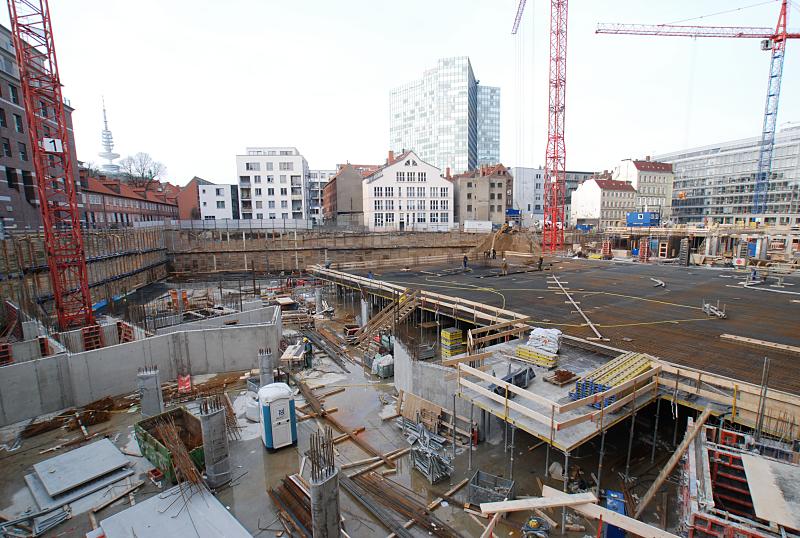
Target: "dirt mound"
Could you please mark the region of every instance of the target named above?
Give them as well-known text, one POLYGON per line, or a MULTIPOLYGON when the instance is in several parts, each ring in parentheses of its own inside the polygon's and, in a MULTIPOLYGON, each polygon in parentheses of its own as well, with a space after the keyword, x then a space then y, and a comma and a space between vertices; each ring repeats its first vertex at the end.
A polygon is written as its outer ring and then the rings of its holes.
POLYGON ((531 253, 538 256, 541 251, 538 235, 536 238, 533 233, 526 231, 521 231, 514 233, 505 233, 493 232, 487 235, 484 239, 473 251, 479 255, 491 250, 493 242, 495 249, 499 257, 505 251, 531 253))

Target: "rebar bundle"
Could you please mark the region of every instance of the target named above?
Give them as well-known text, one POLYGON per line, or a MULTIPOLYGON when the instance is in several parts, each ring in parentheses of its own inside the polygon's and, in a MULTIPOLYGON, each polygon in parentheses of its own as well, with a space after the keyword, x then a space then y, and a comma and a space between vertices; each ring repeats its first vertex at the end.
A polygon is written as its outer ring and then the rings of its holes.
POLYGON ((327 427, 322 431, 313 432, 310 438, 310 447, 306 454, 311 464, 311 477, 316 483, 325 480, 331 476, 335 470, 333 449, 334 445, 331 427, 327 427))
POLYGON ((182 486, 182 493, 190 495, 204 487, 202 476, 192 460, 187 449, 181 440, 178 430, 171 416, 165 415, 156 427, 156 433, 164 445, 172 456, 172 465, 177 480, 182 486))

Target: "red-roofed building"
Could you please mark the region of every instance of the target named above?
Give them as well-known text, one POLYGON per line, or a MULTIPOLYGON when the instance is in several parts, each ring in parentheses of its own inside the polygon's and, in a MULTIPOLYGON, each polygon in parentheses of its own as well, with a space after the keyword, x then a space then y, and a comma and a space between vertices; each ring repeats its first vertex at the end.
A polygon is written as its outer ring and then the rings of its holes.
POLYGON ((648 155, 644 160, 624 160, 613 170, 612 179, 630 182, 637 191, 635 206, 638 211, 653 211, 660 212, 662 221, 670 218, 674 176, 672 164, 662 162, 652 161, 648 155))
POLYGON ((112 179, 102 175, 90 177, 87 169, 79 169, 86 224, 92 228, 134 226, 135 222, 158 221, 178 218, 178 207, 175 192, 175 186, 158 182, 150 185, 147 192, 142 188, 133 187, 118 179, 112 179))
POLYGON ((602 229, 614 226, 624 226, 626 221, 626 213, 635 210, 637 192, 631 183, 610 179, 606 179, 609 174, 605 172, 583 182, 572 195, 570 212, 572 225, 589 225, 602 229))

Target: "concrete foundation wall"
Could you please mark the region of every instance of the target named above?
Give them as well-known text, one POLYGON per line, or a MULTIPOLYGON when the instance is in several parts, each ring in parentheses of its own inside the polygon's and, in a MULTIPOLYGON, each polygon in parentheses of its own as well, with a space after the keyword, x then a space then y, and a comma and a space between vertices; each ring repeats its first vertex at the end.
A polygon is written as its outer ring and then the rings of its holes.
POLYGON ((252 325, 177 332, 91 351, 53 356, 7 366, 0 368, 0 426, 28 419, 68 407, 84 405, 100 398, 130 393, 137 390, 137 372, 140 367, 155 366, 160 369, 162 380, 175 379, 179 371, 197 375, 250 369, 258 366, 258 350, 268 347, 278 349, 281 333, 280 322, 272 324, 252 325))
MULTIPOLYGON (((394 383, 396 388, 415 395, 432 402, 452 412, 453 396, 458 390, 457 377, 450 380, 445 379, 455 373, 454 369, 436 364, 413 360, 401 344, 395 343, 393 355, 395 360, 394 371, 394 383)), ((456 398, 456 414, 463 416, 469 416, 469 404, 460 398, 456 398)))
POLYGON ((160 328, 156 331, 158 335, 188 330, 195 330, 211 328, 217 328, 229 326, 235 321, 237 326, 270 323, 275 323, 279 308, 275 306, 269 306, 245 311, 182 324, 173 326, 160 328))

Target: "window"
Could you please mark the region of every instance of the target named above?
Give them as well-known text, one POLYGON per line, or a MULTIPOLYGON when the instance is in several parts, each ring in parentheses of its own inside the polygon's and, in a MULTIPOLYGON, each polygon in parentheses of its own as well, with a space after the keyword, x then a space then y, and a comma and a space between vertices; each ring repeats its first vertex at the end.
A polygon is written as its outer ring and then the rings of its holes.
POLYGON ((426 221, 426 215, 424 212, 421 212, 417 213, 417 222, 420 223, 425 223, 426 221))
POLYGON ((280 175, 280 182, 281 184, 285 184, 287 181, 287 176, 285 175, 280 175))
POLYGON ((6 128, 7 127, 7 123, 5 111, 4 109, 0 108, 0 127, 6 128))
POLYGON ((257 196, 261 196, 262 194, 262 189, 260 188, 255 188, 255 195, 257 196))
POLYGON ((405 172, 397 172, 397 182, 405 182, 405 172))
POLYGON ((9 90, 11 99, 14 104, 19 104, 19 98, 18 89, 15 85, 9 84, 9 90))
MULTIPOLYGON (((225 207, 225 201, 217 201, 216 204, 217 209, 224 209, 225 207)), ((257 208, 260 203, 261 202, 257 202, 257 208)))
POLYGON ((494 200, 495 198, 495 193, 490 193, 490 200, 494 200))
POLYGON ((14 114, 14 118, 15 126, 16 131, 20 133, 24 133, 23 121, 20 115, 16 114, 14 114))
POLYGON ((245 169, 248 171, 260 171, 260 163, 258 162, 246 162, 245 165, 245 169))
POLYGON ((242 184, 243 183, 249 184, 250 180, 250 176, 239 176, 239 180, 242 184))
POLYGON ((256 213, 256 219, 263 219, 263 213, 256 213))
POLYGON ((411 182, 415 181, 415 172, 409 172, 407 173, 408 181, 411 182))
POLYGON ((425 188, 423 187, 418 187, 417 190, 417 197, 424 198, 425 196, 425 188))
POLYGON ((274 200, 270 200, 269 202, 268 200, 268 208, 270 209, 274 209, 275 207, 275 202, 274 200))
POLYGON ((293 162, 289 161, 290 162, 280 162, 279 165, 279 170, 284 171, 293 171, 293 162))
POLYGON ((416 209, 416 202, 413 200, 409 200, 407 203, 407 209, 411 211, 417 210, 416 209))
POLYGON ((17 188, 17 177, 16 170, 12 168, 6 168, 6 177, 7 183, 10 188, 17 188))
POLYGON ((267 195, 270 196, 274 196, 275 192, 275 189, 273 188, 268 188, 267 191, 267 195))
POLYGON ((383 197, 383 187, 379 187, 377 186, 373 188, 373 196, 376 197, 383 197))
POLYGON ((285 196, 288 194, 288 190, 285 186, 284 188, 280 188, 280 195, 285 196))
POLYGON ((385 201, 385 209, 388 211, 393 211, 394 209, 394 200, 393 200, 390 199, 385 201))
POLYGON ((440 206, 442 210, 448 210, 449 208, 449 201, 447 200, 441 200, 440 206))
POLYGON ((18 142, 19 158, 23 161, 27 161, 28 159, 27 149, 25 144, 21 142, 18 142))
POLYGON ((430 222, 433 223, 437 223, 438 221, 438 214, 436 213, 431 213, 430 216, 430 222))
POLYGON ((469 193, 468 191, 466 198, 469 200, 473 199, 472 198, 472 193, 469 193))
POLYGON ((207 206, 207 202, 205 201, 203 201, 202 204, 203 207, 206 207, 207 206))
POLYGON ((497 200, 502 200, 503 196, 502 193, 497 193, 497 200))
POLYGON ((415 191, 414 187, 407 187, 406 189, 406 193, 407 197, 414 197, 415 193, 415 191))
POLYGON ((274 175, 267 175, 266 178, 267 183, 274 183, 274 175))
POLYGON ((473 185, 472 182, 467 182, 467 188, 472 188, 473 185))
POLYGON ((12 157, 12 153, 10 144, 10 140, 7 138, 2 138, 3 154, 4 156, 8 157, 12 157))
POLYGON ((222 188, 216 188, 215 190, 216 196, 223 196, 224 194, 224 189, 222 188))
POLYGON ((382 211, 383 209, 383 200, 379 199, 378 200, 374 200, 374 210, 377 211, 382 211))
POLYGON ((418 181, 423 182, 427 181, 426 180, 426 172, 419 172, 418 175, 418 181))
POLYGON ((386 197, 393 197, 394 195, 394 188, 390 186, 391 187, 386 187, 385 191, 386 195, 386 197))
POLYGON ((273 162, 266 162, 266 170, 269 171, 273 170, 273 162))
POLYGON ((374 226, 377 227, 382 227, 384 222, 383 216, 384 217, 383 213, 375 213, 374 216, 374 226))
POLYGON ((271 220, 275 220, 276 218, 276 213, 269 213, 269 219, 271 220))
POLYGON ((385 216, 385 222, 387 225, 395 223, 394 222, 394 213, 386 213, 385 216))
POLYGON ((449 187, 441 187, 440 192, 440 197, 447 198, 449 194, 449 187))
POLYGON ((47 118, 48 116, 48 109, 47 105, 44 101, 40 101, 40 113, 43 118, 47 118))
POLYGON ((439 201, 437 200, 430 200, 430 210, 433 211, 438 211, 439 207, 439 201))
POLYGON ((254 183, 256 183, 260 184, 262 179, 260 175, 256 175, 254 176, 253 177, 254 183))
POLYGON ((281 203, 281 208, 284 209, 288 208, 288 202, 286 200, 282 200, 281 203))
POLYGON ((440 222, 443 223, 448 223, 449 221, 449 214, 445 212, 446 213, 440 213, 440 222))
POLYGON ((263 202, 261 201, 256 201, 255 204, 255 208, 258 209, 262 209, 263 207, 263 202))

